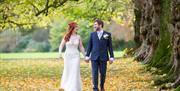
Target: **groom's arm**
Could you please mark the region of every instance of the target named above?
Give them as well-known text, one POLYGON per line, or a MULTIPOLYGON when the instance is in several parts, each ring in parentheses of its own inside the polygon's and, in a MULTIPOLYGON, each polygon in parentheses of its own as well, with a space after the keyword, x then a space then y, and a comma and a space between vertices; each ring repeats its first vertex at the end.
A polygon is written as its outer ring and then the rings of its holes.
POLYGON ((109 41, 108 45, 110 56, 110 60, 113 61, 114 60, 114 56, 112 44, 112 38, 110 32, 109 34, 109 38, 108 43, 109 41))
POLYGON ((89 57, 92 49, 92 34, 91 32, 90 37, 87 48, 86 51, 87 49, 86 56, 87 57, 89 57))

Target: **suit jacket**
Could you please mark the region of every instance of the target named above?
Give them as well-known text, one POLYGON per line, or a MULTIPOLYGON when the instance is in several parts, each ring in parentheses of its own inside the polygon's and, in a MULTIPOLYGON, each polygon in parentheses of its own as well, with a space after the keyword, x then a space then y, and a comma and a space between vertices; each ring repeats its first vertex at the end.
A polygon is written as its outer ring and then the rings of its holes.
POLYGON ((97 60, 99 56, 102 61, 107 61, 109 60, 108 51, 109 53, 111 58, 114 58, 113 50, 112 46, 112 42, 111 33, 104 31, 103 32, 103 33, 100 39, 99 38, 97 32, 92 32, 90 35, 90 37, 88 45, 86 50, 87 50, 86 56, 90 57, 88 56, 90 56, 91 60, 97 60))

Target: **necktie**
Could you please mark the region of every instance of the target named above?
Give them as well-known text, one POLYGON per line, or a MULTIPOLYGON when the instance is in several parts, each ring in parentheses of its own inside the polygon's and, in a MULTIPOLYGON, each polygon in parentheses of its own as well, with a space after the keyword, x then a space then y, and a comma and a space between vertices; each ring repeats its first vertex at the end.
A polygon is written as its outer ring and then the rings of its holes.
POLYGON ((98 35, 100 36, 98 36, 99 38, 100 39, 102 35, 102 31, 101 33, 100 30, 98 35))

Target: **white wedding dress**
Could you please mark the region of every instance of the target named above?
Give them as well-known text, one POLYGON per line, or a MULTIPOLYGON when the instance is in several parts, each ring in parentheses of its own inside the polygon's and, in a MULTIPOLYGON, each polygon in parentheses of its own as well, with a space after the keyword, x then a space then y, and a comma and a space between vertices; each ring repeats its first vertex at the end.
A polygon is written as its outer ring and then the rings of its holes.
POLYGON ((61 43, 59 49, 60 54, 62 50, 64 45, 64 43, 66 47, 66 49, 64 55, 64 68, 61 81, 61 88, 65 90, 66 91, 82 91, 82 84, 80 74, 80 53, 78 49, 78 45, 79 46, 81 51, 84 52, 84 47, 83 49, 82 42, 80 36, 76 35, 77 36, 71 36, 70 40, 67 42, 65 44, 64 40, 61 43))

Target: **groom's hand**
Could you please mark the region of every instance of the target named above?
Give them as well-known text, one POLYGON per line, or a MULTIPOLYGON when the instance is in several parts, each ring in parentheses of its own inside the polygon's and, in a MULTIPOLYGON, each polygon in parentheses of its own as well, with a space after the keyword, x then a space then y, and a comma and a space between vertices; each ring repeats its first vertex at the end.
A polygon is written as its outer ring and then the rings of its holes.
POLYGON ((85 62, 88 63, 89 63, 89 57, 85 57, 85 62))
POLYGON ((114 60, 114 58, 110 58, 109 63, 112 64, 114 60))

